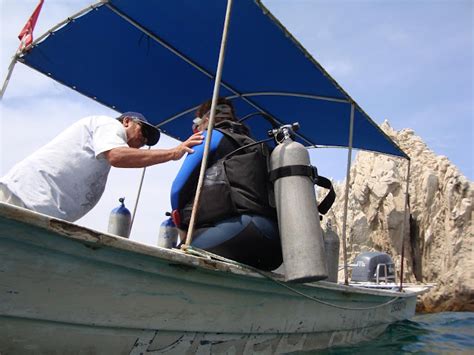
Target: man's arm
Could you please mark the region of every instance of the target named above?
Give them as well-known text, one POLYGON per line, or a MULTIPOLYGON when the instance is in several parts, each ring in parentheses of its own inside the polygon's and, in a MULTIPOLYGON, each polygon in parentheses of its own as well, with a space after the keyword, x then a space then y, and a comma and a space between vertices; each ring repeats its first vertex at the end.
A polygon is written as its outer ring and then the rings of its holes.
POLYGON ((181 144, 174 148, 168 149, 156 149, 146 150, 128 147, 123 147, 115 148, 105 152, 104 155, 111 165, 115 167, 128 168, 140 168, 149 166, 170 161, 171 160, 180 160, 184 154, 194 152, 191 147, 202 143, 203 137, 202 133, 199 132, 194 134, 181 144))

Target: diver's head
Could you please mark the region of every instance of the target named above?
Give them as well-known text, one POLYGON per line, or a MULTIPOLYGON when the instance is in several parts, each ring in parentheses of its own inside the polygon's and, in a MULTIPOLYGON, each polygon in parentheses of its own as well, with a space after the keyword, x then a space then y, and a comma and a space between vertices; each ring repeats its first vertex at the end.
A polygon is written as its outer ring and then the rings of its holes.
MULTIPOLYGON (((236 117, 234 108, 232 102, 224 97, 220 97, 217 101, 215 119, 215 124, 225 120, 236 121, 236 117)), ((213 100, 209 100, 200 105, 196 112, 196 117, 193 121, 193 131, 204 131, 207 127, 210 116, 210 112, 212 101, 213 100)))

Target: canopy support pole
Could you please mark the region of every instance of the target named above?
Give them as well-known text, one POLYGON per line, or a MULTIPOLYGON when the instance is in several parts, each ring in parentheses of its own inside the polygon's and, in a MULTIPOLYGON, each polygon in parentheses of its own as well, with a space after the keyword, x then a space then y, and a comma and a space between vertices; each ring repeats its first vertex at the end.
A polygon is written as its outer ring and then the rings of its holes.
MULTIPOLYGON (((130 234, 131 232, 136 214, 137 209, 140 197, 144 179, 146 171, 146 167, 145 166, 142 170, 142 172, 138 190, 136 199, 132 215, 131 219, 130 230, 130 234)), ((149 151, 151 148, 151 146, 149 146, 148 149, 149 151)))
POLYGON ((1 90, 0 93, 0 101, 2 100, 10 79, 11 75, 20 55, 25 52, 29 50, 33 45, 40 42, 47 37, 66 24, 72 21, 76 18, 109 2, 109 0, 100 0, 99 3, 90 6, 78 12, 70 17, 66 20, 61 22, 39 37, 31 44, 27 46, 22 48, 22 51, 19 47, 16 54, 13 57, 8 69, 7 75, 1 90))
POLYGON ((206 169, 210 145, 215 118, 215 111, 218 100, 225 55, 227 40, 227 36, 233 0, 228 0, 227 5, 223 31, 218 62, 216 77, 214 84, 214 86, 211 107, 204 150, 196 192, 194 200, 193 207, 184 247, 187 248, 191 243, 194 230, 197 212, 199 205, 203 182, 206 169))
MULTIPOLYGON (((353 103, 353 100, 345 93, 346 98, 321 96, 307 93, 277 92, 258 92, 244 93, 240 92, 225 82, 221 82, 220 85, 230 91, 233 95, 228 96, 229 100, 238 97, 257 110, 269 114, 267 111, 251 100, 252 97, 257 96, 273 95, 278 96, 290 96, 321 100, 340 103, 353 103)), ((142 26, 134 20, 116 8, 106 0, 95 6, 91 6, 87 11, 91 10, 98 6, 105 4, 110 10, 156 42, 210 79, 213 80, 215 76, 206 69, 178 50, 167 43, 162 39, 142 26)), ((194 111, 197 107, 191 107, 182 112, 176 114, 160 122, 159 126, 162 126, 190 112, 194 111)), ((298 137, 309 145, 313 145, 313 142, 300 134, 296 133, 298 137)), ((379 132, 383 134, 388 138, 376 124, 372 122, 374 126, 379 132)), ((82 12, 72 17, 74 18, 83 14, 86 10, 81 11, 82 12)), ((52 32, 56 29, 64 25, 65 22, 51 30, 52 32)), ((274 117, 278 123, 284 124, 278 118, 274 117)), ((397 147, 402 156, 407 156, 397 147)), ((314 63, 317 67, 321 68, 315 61, 314 63)), ((39 38, 36 42, 41 40, 43 38, 39 38)), ((288 32, 284 29, 285 33, 288 32)), ((300 48, 304 51, 304 48, 300 48)), ((174 137, 180 139, 180 137, 174 137)))
POLYGON ((17 54, 15 54, 12 59, 8 68, 8 71, 1 90, 0 95, 0 101, 2 100, 5 92, 10 80, 12 73, 17 61, 17 54))
MULTIPOLYGON (((210 79, 214 79, 214 75, 198 64, 193 61, 182 53, 165 42, 160 38, 143 27, 135 21, 123 13, 112 5, 108 3, 106 5, 109 9, 139 30, 140 31, 148 36, 175 55, 205 75, 210 79)), ((219 83, 235 95, 228 98, 240 97, 251 106, 260 111, 268 113, 255 103, 224 82, 219 83)), ((193 107, 160 122, 160 125, 164 125, 169 122, 187 113, 194 111, 197 107, 193 107)), ((312 142, 296 133, 296 135, 309 144, 313 144, 312 142)), ((339 99, 343 102, 348 102, 347 100, 339 99)), ((338 98, 334 98, 334 100, 339 100, 338 98)))
POLYGON ((400 271, 400 282, 399 291, 401 292, 403 288, 403 284, 404 264, 404 260, 405 238, 405 232, 407 221, 407 215, 409 203, 409 188, 410 176, 411 160, 408 160, 407 175, 407 180, 405 196, 404 217, 401 230, 402 235, 401 264, 400 271))
POLYGON ((345 285, 349 285, 348 278, 348 271, 347 250, 346 239, 347 227, 348 201, 350 181, 350 170, 352 157, 353 135, 354 118, 355 104, 351 102, 350 122, 349 135, 348 158, 347 160, 346 177, 345 193, 344 200, 344 204, 343 225, 342 238, 344 270, 344 281, 345 285))

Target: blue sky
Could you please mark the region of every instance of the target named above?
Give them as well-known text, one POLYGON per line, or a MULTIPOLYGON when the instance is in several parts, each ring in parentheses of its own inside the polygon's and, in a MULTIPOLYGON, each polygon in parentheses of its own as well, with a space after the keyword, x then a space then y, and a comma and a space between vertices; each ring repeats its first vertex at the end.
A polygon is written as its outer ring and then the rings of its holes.
MULTIPOLYGON (((470 0, 437 1, 405 0, 328 1, 316 0, 265 0, 264 4, 313 56, 377 123, 388 120, 394 129, 413 128, 436 154, 447 156, 471 181, 474 177, 473 146, 473 84, 474 2, 470 0)), ((88 114, 117 114, 17 63, 10 85, 0 106, 0 152, 1 156, 0 175, 5 174, 11 166, 44 144, 73 122, 88 114)), ((144 187, 131 239, 155 245, 159 226, 169 205, 169 187, 181 162, 175 162, 147 169, 144 187)), ((133 208, 142 170, 137 169, 113 169, 108 182, 107 190, 98 206, 78 223, 106 231, 109 211, 117 205, 118 198, 125 195, 128 208, 133 208)), ((1 51, 0 72, 2 81, 5 76, 10 59, 18 46, 17 36, 36 5, 36 0, 0 0, 1 51)), ((81 0, 46 0, 35 30, 35 38, 67 17, 94 2, 81 0)), ((321 174, 340 180, 344 177, 346 152, 341 149, 334 152, 318 152, 311 155, 321 174)), ((170 139, 161 139, 159 147, 171 147, 178 143, 170 139)))
POLYGON ((314 57, 362 107, 376 122, 381 123, 386 118, 395 129, 412 128, 423 139, 436 154, 445 155, 472 181, 474 175, 473 166, 473 68, 474 18, 473 1, 420 1, 292 1, 291 12, 288 8, 288 1, 272 0, 267 3, 272 11, 314 57))

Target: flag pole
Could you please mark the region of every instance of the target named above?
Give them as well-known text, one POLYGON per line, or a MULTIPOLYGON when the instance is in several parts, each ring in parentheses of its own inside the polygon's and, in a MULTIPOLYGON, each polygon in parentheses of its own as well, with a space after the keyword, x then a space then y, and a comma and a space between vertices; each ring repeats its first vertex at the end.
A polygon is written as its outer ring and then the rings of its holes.
POLYGON ((12 59, 8 68, 8 71, 5 79, 1 89, 0 96, 0 101, 3 100, 3 97, 10 80, 13 70, 17 61, 18 55, 18 51, 12 58, 12 59))
POLYGON ((12 73, 17 62, 19 56, 33 41, 33 31, 36 25, 37 20, 44 2, 44 0, 40 0, 38 4, 19 34, 18 37, 20 41, 20 45, 17 51, 13 57, 8 68, 7 74, 1 89, 0 94, 0 101, 2 100, 5 92, 10 80, 12 73))

